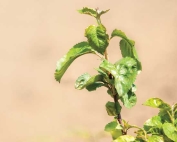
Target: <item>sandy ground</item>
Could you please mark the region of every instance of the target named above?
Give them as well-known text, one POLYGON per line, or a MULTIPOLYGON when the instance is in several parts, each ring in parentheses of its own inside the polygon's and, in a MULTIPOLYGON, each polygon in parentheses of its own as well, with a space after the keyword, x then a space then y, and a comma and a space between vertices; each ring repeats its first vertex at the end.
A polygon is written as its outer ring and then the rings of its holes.
MULTIPOLYGON (((112 120, 112 117, 107 116, 104 105, 112 99, 105 93, 106 89, 102 88, 89 94, 86 90, 80 91, 74 89, 74 82, 79 75, 86 72, 93 74, 97 72, 93 69, 98 66, 100 62, 97 57, 91 55, 87 55, 76 60, 67 71, 60 84, 54 80, 54 73, 57 60, 63 56, 75 43, 86 40, 84 37, 84 30, 88 25, 97 23, 92 17, 81 15, 75 11, 85 6, 103 9, 111 9, 106 15, 102 17, 102 21, 107 28, 109 35, 114 28, 122 29, 130 38, 136 41, 136 47, 143 65, 143 71, 138 77, 136 83, 138 88, 137 92, 138 100, 137 105, 131 110, 123 108, 122 116, 131 123, 141 126, 146 119, 158 111, 140 105, 146 100, 151 97, 159 97, 165 100, 171 104, 177 101, 177 83, 176 85, 177 77, 176 73, 177 49, 176 43, 177 31, 177 0, 171 0, 114 0, 110 1, 102 0, 79 0, 71 1, 67 0, 63 1, 55 0, 0 0, 0 65, 0 87, 0 142, 89 142, 106 142, 111 141, 111 138, 103 133, 104 125, 112 120)), ((119 46, 119 39, 115 38, 111 42, 108 50, 111 63, 120 59, 119 46)))

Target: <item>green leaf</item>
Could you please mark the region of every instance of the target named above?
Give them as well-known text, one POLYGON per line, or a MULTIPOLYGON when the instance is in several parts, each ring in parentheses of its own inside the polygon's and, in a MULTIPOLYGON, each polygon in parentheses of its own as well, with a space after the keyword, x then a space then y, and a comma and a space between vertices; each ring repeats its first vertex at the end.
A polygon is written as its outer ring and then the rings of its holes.
POLYGON ((165 142, 163 138, 163 137, 157 135, 153 135, 149 137, 148 138, 148 142, 165 142))
POLYGON ((106 86, 102 83, 94 82, 96 83, 91 84, 87 86, 86 87, 87 90, 90 91, 94 91, 98 88, 104 86, 106 86))
POLYGON ((107 13, 109 10, 109 9, 104 11, 102 10, 94 9, 86 7, 84 7, 80 10, 77 11, 82 14, 86 14, 92 16, 96 18, 99 17, 103 14, 107 13))
POLYGON ((140 61, 139 60, 136 50, 134 46, 130 46, 132 45, 130 44, 125 40, 123 38, 120 42, 120 47, 121 53, 123 57, 130 57, 135 59, 137 63, 137 68, 138 70, 142 70, 142 66, 140 61))
POLYGON ((135 94, 135 93, 130 90, 129 89, 128 93, 127 93, 120 98, 120 99, 124 105, 124 106, 128 108, 132 108, 136 103, 137 102, 137 98, 135 94))
POLYGON ((132 136, 128 135, 124 135, 117 138, 117 139, 112 142, 134 142, 135 140, 136 139, 132 136))
POLYGON ((88 43, 89 42, 82 42, 77 44, 72 48, 70 49, 68 53, 61 58, 57 63, 57 66, 55 72, 55 78, 59 83, 61 79, 65 72, 73 61, 80 56, 86 54, 91 53, 95 53, 95 52, 88 43))
POLYGON ((144 124, 144 126, 143 126, 146 131, 151 133, 152 134, 160 134, 161 132, 162 126, 161 117, 159 116, 155 116, 147 120, 144 124))
POLYGON ((177 119, 177 103, 172 106, 173 110, 174 118, 177 119))
POLYGON ((150 106, 150 107, 157 108, 165 110, 171 110, 171 106, 168 104, 162 101, 161 99, 157 98, 150 98, 150 99, 146 101, 143 105, 150 106))
POLYGON ((118 74, 118 78, 116 75, 115 80, 115 87, 118 92, 119 96, 121 96, 121 97, 126 94, 127 94, 130 89, 131 89, 132 85, 136 79, 137 73, 137 63, 134 59, 129 57, 126 57, 117 62, 115 64, 118 74))
MULTIPOLYGON (((91 77, 88 73, 86 73, 84 74, 79 77, 78 78, 75 83, 75 88, 79 90, 83 89, 88 86, 94 84, 96 85, 94 85, 97 89, 97 85, 94 83, 99 83, 103 81, 103 76, 101 75, 96 75, 91 77)), ((92 85, 91 87, 93 87, 92 85)), ((99 85, 100 87, 100 84, 99 85)))
POLYGON ((91 47, 98 52, 102 54, 104 54, 105 50, 107 47, 109 43, 108 41, 109 39, 108 35, 106 33, 106 28, 102 25, 94 26, 96 25, 92 25, 88 27, 85 31, 85 36, 86 36, 91 47))
POLYGON ((116 120, 114 121, 113 121, 109 123, 106 125, 104 130, 107 132, 110 132, 112 136, 113 139, 115 139, 122 135, 122 126, 119 124, 118 124, 116 120))
POLYGON ((86 14, 92 16, 96 18, 97 17, 97 13, 96 9, 88 8, 89 7, 84 7, 80 10, 77 11, 82 14, 86 14))
POLYGON ((110 132, 116 129, 120 129, 121 131, 122 127, 120 124, 118 124, 116 120, 114 121, 113 121, 109 123, 106 125, 104 130, 107 132, 110 132))
POLYGON ((166 122, 170 122, 171 123, 172 122, 171 117, 172 116, 168 114, 171 114, 171 111, 170 110, 166 110, 160 109, 160 112, 159 110, 158 116, 162 117, 161 118, 162 123, 166 122))
POLYGON ((115 31, 114 29, 111 35, 111 39, 112 38, 116 36, 120 37, 126 41, 127 43, 128 41, 128 43, 132 48, 135 44, 136 43, 132 40, 128 39, 124 32, 123 32, 120 30, 115 29, 115 31))
POLYGON ((107 102, 106 105, 106 110, 109 116, 117 116, 118 113, 120 113, 122 106, 121 108, 120 104, 116 104, 113 102, 107 102), (117 108, 117 109, 116 110, 116 108, 117 108))
POLYGON ((119 97, 123 96, 124 95, 129 91, 132 86, 132 85, 136 78, 137 74, 137 70, 136 65, 137 65, 136 61, 132 58, 128 57, 126 57, 115 63, 115 65, 112 64, 106 60, 105 60, 100 64, 99 68, 110 73, 114 76, 114 81, 115 87, 118 93, 119 97))
POLYGON ((176 128, 170 123, 164 123, 162 127, 163 127, 163 130, 166 136, 170 139, 176 142, 177 142, 177 128, 176 128))

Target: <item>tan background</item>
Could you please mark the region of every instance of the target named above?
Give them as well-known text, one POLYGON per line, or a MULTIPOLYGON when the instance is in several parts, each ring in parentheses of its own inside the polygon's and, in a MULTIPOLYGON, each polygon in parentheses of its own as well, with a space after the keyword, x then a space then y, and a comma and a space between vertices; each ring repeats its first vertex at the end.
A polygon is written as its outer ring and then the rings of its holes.
MULTIPOLYGON (((115 28, 121 29, 131 38, 136 41, 136 47, 143 65, 143 71, 138 77, 136 83, 138 87, 137 93, 138 99, 137 105, 133 109, 129 110, 124 108, 122 116, 131 123, 141 126, 146 119, 158 111, 140 105, 146 100, 151 97, 159 97, 172 104, 177 101, 177 84, 176 86, 177 76, 176 74, 177 50, 176 42, 177 38, 177 0, 171 0, 92 0, 69 0, 62 1, 58 0, 0 0, 0 7, 0 86, 0 142, 86 142, 88 136, 91 142, 111 141, 110 137, 105 136, 101 134, 105 124, 112 120, 112 117, 107 116, 104 106, 107 101, 112 99, 105 93, 106 89, 102 88, 89 94, 86 90, 80 91, 74 89, 74 83, 76 78, 81 74, 85 72, 92 74, 97 73, 94 69, 100 63, 97 57, 90 55, 77 59, 67 71, 60 84, 54 80, 54 73, 57 60, 63 56, 75 43, 85 40, 83 36, 84 30, 88 25, 97 23, 92 17, 81 15, 75 11, 85 6, 103 9, 111 9, 107 14, 102 17, 102 21, 108 29, 108 34, 115 28)), ((114 62, 120 58, 118 43, 120 39, 116 38, 111 41, 108 51, 111 62, 114 62)))

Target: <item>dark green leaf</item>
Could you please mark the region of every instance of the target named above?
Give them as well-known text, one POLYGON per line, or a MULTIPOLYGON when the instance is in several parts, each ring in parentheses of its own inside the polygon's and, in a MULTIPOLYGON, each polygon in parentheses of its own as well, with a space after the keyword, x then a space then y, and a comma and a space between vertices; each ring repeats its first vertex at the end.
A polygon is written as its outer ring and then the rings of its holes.
POLYGON ((172 106, 174 115, 174 118, 177 119, 177 103, 172 106))
POLYGON ((84 7, 80 10, 77 11, 82 14, 86 14, 92 16, 96 18, 97 17, 97 13, 96 9, 92 9, 87 7, 84 7))
POLYGON ((127 43, 128 41, 128 45, 129 43, 131 47, 133 47, 135 43, 133 40, 128 39, 124 32, 123 32, 120 30, 115 29, 115 31, 114 29, 111 35, 111 39, 112 38, 116 36, 120 37, 126 41, 127 43))
POLYGON ((177 142, 177 128, 174 127, 173 124, 169 123, 164 123, 162 127, 163 127, 163 130, 166 136, 170 139, 176 142, 177 142))
MULTIPOLYGON (((103 80, 103 76, 101 75, 96 75, 91 77, 89 74, 86 73, 84 74, 79 77, 78 78, 75 83, 75 88, 80 90, 90 85, 95 84, 96 86, 95 85, 96 89, 98 84, 97 85, 94 83, 101 83, 103 80)), ((92 85, 91 87, 93 87, 92 85)))
POLYGON ((107 102, 106 105, 106 110, 108 114, 108 115, 113 116, 117 116, 118 112, 119 114, 121 110, 121 108, 120 104, 119 107, 117 103, 117 105, 113 102, 107 102), (117 106, 117 110, 116 108, 117 106))
POLYGON ((136 103, 137 102, 137 98, 135 94, 135 93, 130 90, 129 89, 128 93, 127 93, 120 98, 120 99, 124 105, 124 106, 128 108, 132 108, 136 103))
POLYGON ((85 54, 90 53, 95 53, 95 52, 88 43, 89 42, 82 42, 77 44, 72 48, 71 48, 67 54, 60 59, 57 63, 57 65, 55 73, 55 78, 59 83, 63 75, 73 61, 78 57, 85 54))
POLYGON ((160 116, 155 116, 147 120, 144 124, 144 128, 146 131, 151 133, 152 134, 160 134, 161 132, 162 125, 161 118, 160 116))
POLYGON ((96 82, 87 86, 86 87, 87 90, 90 91, 94 91, 98 88, 104 86, 104 85, 105 84, 96 82))
POLYGON ((97 26, 93 25, 89 26, 85 31, 85 36, 86 36, 91 47, 98 52, 102 54, 104 54, 105 50, 107 47, 109 43, 108 41, 109 39, 108 35, 106 33, 106 28, 102 25, 97 26))
POLYGON ((158 114, 159 117, 160 115, 162 123, 166 122, 170 122, 171 124, 171 116, 168 114, 171 114, 171 111, 167 110, 160 109, 160 110, 158 114))
POLYGON ((136 139, 132 136, 128 135, 124 135, 117 138, 117 139, 112 142, 134 142, 135 140, 136 139))
POLYGON ((157 135, 153 135, 149 137, 148 138, 148 142, 165 142, 163 138, 163 137, 157 135))
POLYGON ((165 110, 171 110, 171 109, 170 105, 169 105, 161 100, 162 99, 156 98, 152 98, 148 100, 147 100, 143 105, 149 106, 155 108, 157 108, 165 110))

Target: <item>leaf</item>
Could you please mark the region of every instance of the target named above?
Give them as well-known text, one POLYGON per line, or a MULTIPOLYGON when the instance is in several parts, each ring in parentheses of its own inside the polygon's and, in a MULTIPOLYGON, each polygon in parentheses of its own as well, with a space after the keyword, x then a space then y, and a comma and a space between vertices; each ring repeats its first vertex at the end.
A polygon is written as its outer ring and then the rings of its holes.
POLYGON ((117 116, 117 114, 119 114, 121 110, 122 107, 118 104, 113 103, 115 102, 109 102, 109 100, 106 104, 106 110, 109 116, 117 116), (117 110, 116 108, 117 106, 117 110))
MULTIPOLYGON (((75 88, 79 90, 84 89, 84 88, 93 84, 97 85, 94 83, 101 83, 103 80, 103 76, 101 75, 96 75, 91 77, 88 73, 86 73, 84 74, 79 77, 78 78, 75 83, 75 88)), ((95 87, 97 88, 96 85, 95 87)))
POLYGON ((108 12, 109 10, 109 9, 104 11, 102 10, 94 9, 86 7, 83 7, 83 9, 77 11, 82 14, 86 14, 92 16, 96 18, 99 17, 104 14, 108 12))
POLYGON ((163 138, 163 137, 157 135, 153 135, 149 137, 148 138, 148 142, 165 142, 163 138))
POLYGON ((96 25, 92 25, 88 27, 85 31, 85 37, 87 37, 89 43, 92 48, 98 52, 102 54, 104 54, 105 50, 107 47, 109 43, 108 41, 109 39, 108 35, 106 33, 106 28, 102 25, 94 26, 96 25))
POLYGON ((107 132, 110 132, 116 129, 120 129, 121 131, 122 127, 120 124, 118 124, 116 120, 114 121, 113 121, 109 123, 106 125, 104 130, 107 132))
POLYGON ((65 72, 73 61, 80 56, 86 54, 91 53, 95 53, 95 52, 88 43, 89 42, 83 42, 76 44, 74 47, 69 50, 67 54, 62 57, 57 63, 57 66, 55 72, 55 78, 59 83, 61 80, 61 79, 65 72))
POLYGON ((146 101, 143 105, 148 106, 155 108, 157 108, 165 110, 171 110, 171 106, 168 104, 162 101, 161 99, 157 98, 150 98, 150 99, 146 101))
POLYGON ((87 7, 84 7, 80 10, 77 11, 82 14, 86 14, 92 16, 96 18, 97 17, 97 13, 96 9, 92 9, 87 7))
POLYGON ((124 105, 124 106, 128 108, 133 108, 131 107, 135 106, 136 102, 137 102, 137 98, 135 94, 135 93, 130 90, 129 89, 128 93, 127 93, 120 98, 120 99, 124 105))
POLYGON ((138 70, 142 70, 142 66, 140 61, 139 60, 136 50, 134 46, 130 46, 132 45, 130 44, 125 40, 123 38, 120 42, 120 47, 121 53, 123 57, 129 57, 134 58, 137 62, 137 68, 138 70))
POLYGON ((104 86, 106 86, 102 83, 96 83, 98 82, 94 83, 90 85, 86 86, 86 89, 89 91, 94 91, 98 88, 104 86))
POLYGON ((119 96, 121 97, 126 94, 127 94, 130 89, 131 89, 132 85, 136 79, 137 73, 137 63, 134 59, 129 57, 126 57, 117 62, 115 64, 118 74, 118 77, 115 77, 115 87, 118 92, 119 96))
POLYGON ((177 142, 177 129, 170 123, 164 123, 162 127, 163 127, 163 130, 166 136, 170 139, 176 142, 177 142))
POLYGON ((161 132, 162 125, 161 118, 160 116, 155 116, 147 120, 144 124, 144 126, 143 126, 146 131, 151 133, 152 134, 160 134, 161 132))
POLYGON ((115 31, 114 29, 111 35, 111 39, 112 38, 116 36, 120 37, 126 41, 127 43, 128 41, 128 43, 132 48, 135 44, 136 43, 132 40, 128 39, 124 32, 123 32, 120 30, 115 29, 115 31))
POLYGON ((136 139, 132 136, 128 135, 124 135, 117 138, 117 139, 112 142, 134 142, 135 140, 136 139))
POLYGON ((171 116, 168 114, 171 114, 171 111, 167 110, 165 110, 161 109, 158 114, 159 117, 160 115, 162 123, 167 122, 171 122, 171 116))
POLYGON ((128 57, 126 57, 115 63, 115 65, 112 64, 106 60, 105 60, 100 64, 99 68, 103 70, 105 70, 110 73, 114 76, 114 81, 115 87, 118 93, 119 97, 120 97, 124 95, 129 91, 132 86, 132 85, 136 78, 137 74, 137 70, 136 65, 137 65, 136 61, 132 58, 128 57))

